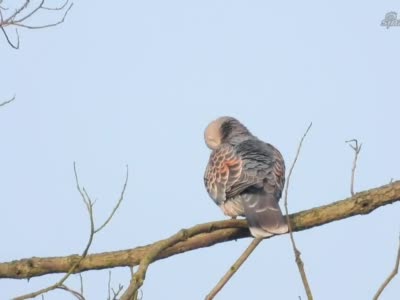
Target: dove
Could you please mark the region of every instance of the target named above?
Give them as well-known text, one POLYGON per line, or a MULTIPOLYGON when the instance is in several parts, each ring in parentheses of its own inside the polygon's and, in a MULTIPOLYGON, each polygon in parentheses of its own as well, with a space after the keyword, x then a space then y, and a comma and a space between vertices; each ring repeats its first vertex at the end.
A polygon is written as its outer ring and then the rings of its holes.
POLYGON ((273 146, 260 140, 255 136, 241 123, 233 117, 220 117, 209 124, 206 128, 204 134, 205 144, 212 150, 204 176, 204 184, 209 195, 227 216, 234 218, 238 216, 244 216, 248 223, 250 231, 253 237, 262 238, 277 234, 282 234, 288 232, 288 227, 278 203, 285 183, 285 165, 281 153, 273 146))

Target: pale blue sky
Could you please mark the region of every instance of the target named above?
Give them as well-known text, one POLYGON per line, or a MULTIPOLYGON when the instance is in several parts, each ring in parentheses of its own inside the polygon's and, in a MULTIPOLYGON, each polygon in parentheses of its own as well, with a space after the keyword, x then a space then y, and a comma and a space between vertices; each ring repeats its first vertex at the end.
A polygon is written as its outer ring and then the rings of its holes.
MULTIPOLYGON (((0 251, 0 262, 35 256, 60 256, 81 252, 86 242, 89 227, 87 215, 74 183, 73 161, 77 162, 81 182, 96 200, 95 217, 98 224, 108 215, 120 193, 127 163, 130 169, 130 179, 125 199, 110 225, 96 237, 90 253, 131 248, 165 238, 182 228, 224 217, 204 190, 202 177, 209 153, 203 141, 203 131, 208 122, 221 115, 232 115, 241 120, 254 134, 279 148, 290 166, 300 138, 311 120, 313 125, 292 178, 289 205, 292 212, 326 204, 349 196, 350 171, 354 153, 344 141, 356 137, 363 143, 355 186, 359 190, 380 186, 400 177, 399 111, 400 27, 387 29, 379 25, 387 11, 400 11, 398 1, 319 1, 267 3, 259 1, 76 1, 65 23, 55 28, 37 31, 21 31, 21 49, 15 52, 1 39, 0 100, 16 94, 17 100, 0 110, 0 121, 2 142, 0 179, 2 190, 0 229, 3 245, 0 251)), ((367 216, 356 217, 296 234, 315 299, 371 299, 378 287, 393 267, 400 228, 400 205, 395 204, 380 209, 367 216)), ((244 239, 176 256, 151 265, 143 289, 144 299, 202 299, 251 241, 244 239)), ((263 242, 219 295, 220 299, 306 299, 287 235, 263 242)), ((61 274, 25 280, 0 280, 1 300, 52 284, 61 274)), ((108 270, 83 273, 85 293, 88 299, 107 299, 108 270)), ((129 283, 129 269, 113 269, 112 286, 129 283)), ((381 299, 398 299, 400 285, 398 276, 384 293, 381 299)), ((70 295, 59 291, 49 293, 44 299, 71 299, 70 295)), ((79 287, 76 275, 67 282, 71 287, 79 287)), ((37 15, 35 21, 41 23, 49 18, 37 15)))

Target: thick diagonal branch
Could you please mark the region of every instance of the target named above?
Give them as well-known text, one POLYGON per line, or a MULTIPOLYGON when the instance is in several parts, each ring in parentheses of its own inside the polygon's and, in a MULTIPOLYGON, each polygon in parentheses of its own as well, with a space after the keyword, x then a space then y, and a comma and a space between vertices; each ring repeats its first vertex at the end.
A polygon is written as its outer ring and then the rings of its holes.
MULTIPOLYGON (((305 230, 357 215, 367 214, 380 207, 400 200, 400 180, 390 184, 366 191, 358 193, 352 197, 323 206, 307 210, 290 215, 290 219, 293 232, 305 230)), ((172 246, 163 250, 155 257, 154 261, 199 248, 211 246, 215 244, 247 237, 250 237, 246 220, 226 220, 207 223, 194 226, 185 230, 187 234, 183 234, 181 240, 172 246)), ((68 272, 73 264, 81 258, 78 254, 64 257, 32 258, 0 263, 0 278, 30 278, 47 274, 68 272)), ((77 273, 85 271, 137 265, 149 252, 153 244, 126 250, 87 255, 73 272, 77 273)))
POLYGON ((216 285, 210 292, 206 297, 205 300, 212 300, 220 291, 241 266, 247 259, 255 249, 261 242, 263 240, 260 238, 254 238, 253 240, 243 253, 241 255, 224 275, 216 285))

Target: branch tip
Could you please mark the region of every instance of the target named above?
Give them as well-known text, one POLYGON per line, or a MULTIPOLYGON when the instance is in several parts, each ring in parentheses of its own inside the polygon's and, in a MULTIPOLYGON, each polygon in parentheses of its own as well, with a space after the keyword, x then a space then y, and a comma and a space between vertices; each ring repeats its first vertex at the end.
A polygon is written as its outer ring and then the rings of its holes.
POLYGON ((355 194, 354 189, 355 173, 357 166, 357 164, 358 156, 361 150, 362 144, 363 143, 358 144, 358 140, 356 139, 350 139, 352 140, 344 141, 349 144, 349 146, 353 149, 355 154, 353 162, 352 170, 351 175, 350 192, 353 197, 355 194))

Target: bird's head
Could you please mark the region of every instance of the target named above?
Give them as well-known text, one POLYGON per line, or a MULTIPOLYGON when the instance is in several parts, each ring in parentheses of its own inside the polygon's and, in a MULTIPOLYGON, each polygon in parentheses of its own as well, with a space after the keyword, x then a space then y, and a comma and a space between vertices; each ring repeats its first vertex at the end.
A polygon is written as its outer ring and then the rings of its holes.
POLYGON ((248 129, 241 123, 237 119, 230 117, 225 116, 217 119, 213 121, 209 124, 205 130, 204 135, 205 141, 207 145, 210 149, 214 150, 224 143, 228 143, 234 145, 243 141, 247 139, 252 136, 248 129))

